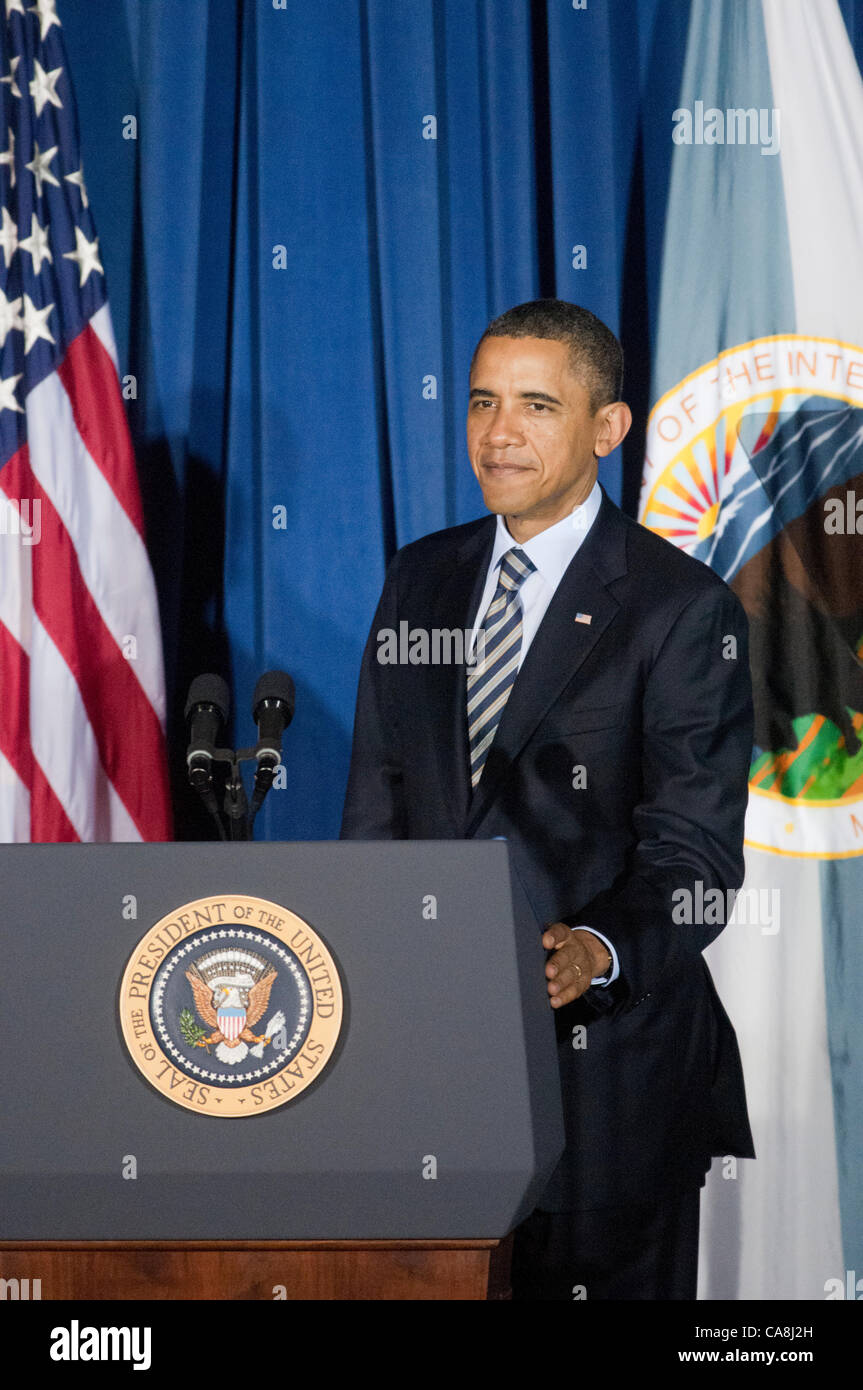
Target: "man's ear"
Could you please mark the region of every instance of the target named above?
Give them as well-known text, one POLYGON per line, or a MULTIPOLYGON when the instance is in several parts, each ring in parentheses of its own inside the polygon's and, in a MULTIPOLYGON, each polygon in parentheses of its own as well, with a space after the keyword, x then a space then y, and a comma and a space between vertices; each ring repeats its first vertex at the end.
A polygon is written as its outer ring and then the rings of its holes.
POLYGON ((628 433, 632 423, 632 414, 628 405, 621 400, 602 407, 598 413, 600 423, 593 451, 597 457, 605 457, 619 446, 628 433))

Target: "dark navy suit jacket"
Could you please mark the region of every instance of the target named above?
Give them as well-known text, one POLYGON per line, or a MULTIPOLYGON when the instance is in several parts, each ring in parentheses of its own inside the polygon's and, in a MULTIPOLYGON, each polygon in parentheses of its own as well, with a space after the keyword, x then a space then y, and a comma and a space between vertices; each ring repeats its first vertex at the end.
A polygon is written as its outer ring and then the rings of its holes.
MULTIPOLYGON (((508 699, 476 793, 469 788, 464 669, 462 665, 380 665, 377 634, 383 628, 469 629, 474 625, 497 525, 493 516, 428 536, 401 549, 391 564, 363 659, 342 833, 343 839, 504 837, 540 925, 557 920, 594 927, 615 943, 622 973, 611 986, 597 986, 555 1014, 567 1136, 566 1152, 540 1205, 557 1211, 642 1202, 702 1181, 713 1155, 754 1156, 736 1038, 701 954, 722 925, 676 922, 687 890, 694 909, 709 889, 736 889, 743 879, 742 841, 753 723, 745 614, 734 594, 710 569, 629 519, 604 494, 599 514, 555 592, 508 699), (580 1023, 585 1047, 572 1047, 573 1029, 580 1023)), ((477 1026, 495 1001, 481 998, 478 987, 477 1026)))

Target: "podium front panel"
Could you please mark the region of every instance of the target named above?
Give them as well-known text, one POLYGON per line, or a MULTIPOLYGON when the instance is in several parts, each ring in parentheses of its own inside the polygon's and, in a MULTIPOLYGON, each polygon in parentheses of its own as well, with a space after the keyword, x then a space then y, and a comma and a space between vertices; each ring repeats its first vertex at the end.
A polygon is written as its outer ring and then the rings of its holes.
POLYGON ((553 1016, 546 996, 540 930, 510 873, 506 843, 490 841, 8 846, 0 849, 0 988, 5 1054, 0 1083, 0 1240, 431 1239, 502 1236, 532 1209, 562 1150, 563 1135, 553 1016), (229 1119, 180 1107, 152 1086, 133 1063, 121 1031, 118 992, 130 955, 152 925, 194 899, 243 893, 275 902, 307 923, 331 952, 343 984, 344 1016, 335 1050, 323 1070, 297 1097, 274 1109, 229 1119))

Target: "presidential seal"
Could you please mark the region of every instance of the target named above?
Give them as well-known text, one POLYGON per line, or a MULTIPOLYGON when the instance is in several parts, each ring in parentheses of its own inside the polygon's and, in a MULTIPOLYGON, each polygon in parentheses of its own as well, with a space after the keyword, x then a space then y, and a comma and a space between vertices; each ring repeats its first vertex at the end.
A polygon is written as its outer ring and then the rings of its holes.
POLYGON ((149 1082, 166 1098, 195 1113, 231 1117, 259 1114, 288 1103, 319 1077, 332 1055, 340 1032, 343 1008, 342 989, 334 961, 322 940, 303 919, 277 903, 242 895, 225 895, 188 902, 154 924, 135 948, 125 969, 120 990, 120 1015, 124 1039, 132 1060, 149 1082))

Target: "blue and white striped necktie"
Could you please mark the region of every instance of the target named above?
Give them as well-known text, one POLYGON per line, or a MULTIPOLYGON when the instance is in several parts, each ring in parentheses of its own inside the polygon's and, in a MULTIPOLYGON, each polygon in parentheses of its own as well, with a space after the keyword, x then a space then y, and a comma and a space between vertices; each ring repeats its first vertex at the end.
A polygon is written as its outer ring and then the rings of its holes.
POLYGON ((520 585, 536 568, 524 551, 513 547, 502 556, 497 588, 477 634, 477 662, 467 672, 467 717, 471 764, 471 785, 475 789, 479 781, 505 705, 516 678, 522 641, 523 614, 519 594, 520 585))

